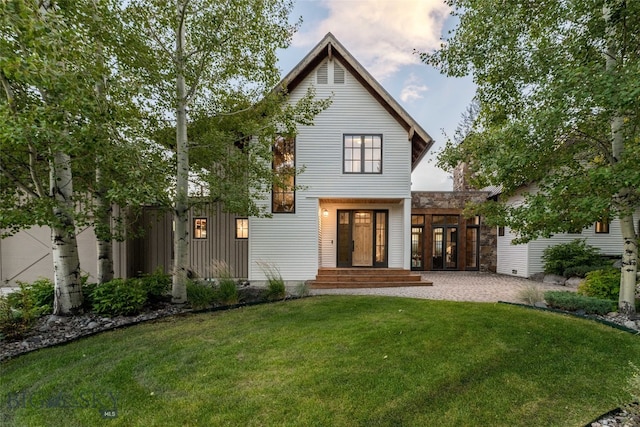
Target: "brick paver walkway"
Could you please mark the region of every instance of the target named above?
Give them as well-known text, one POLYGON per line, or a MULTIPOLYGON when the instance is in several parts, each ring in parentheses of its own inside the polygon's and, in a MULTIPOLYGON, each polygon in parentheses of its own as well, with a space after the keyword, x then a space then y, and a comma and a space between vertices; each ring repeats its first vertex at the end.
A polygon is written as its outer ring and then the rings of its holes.
POLYGON ((433 282, 433 286, 404 287, 388 288, 330 289, 315 289, 310 292, 314 295, 332 294, 397 296, 415 298, 442 300, 488 302, 504 301, 509 302, 521 302, 518 298, 519 292, 529 286, 535 286, 543 291, 550 290, 576 290, 565 286, 551 285, 526 279, 510 276, 489 273, 475 272, 422 272, 423 278, 433 282))

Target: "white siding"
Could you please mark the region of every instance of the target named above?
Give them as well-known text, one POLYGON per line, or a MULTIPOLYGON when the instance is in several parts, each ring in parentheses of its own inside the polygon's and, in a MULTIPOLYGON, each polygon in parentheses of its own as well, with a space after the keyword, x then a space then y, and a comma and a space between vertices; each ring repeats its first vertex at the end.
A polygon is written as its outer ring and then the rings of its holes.
POLYGON ((504 236, 497 236, 497 273, 501 274, 512 275, 523 277, 529 277, 528 267, 529 257, 528 244, 513 245, 512 242, 516 236, 506 226, 504 236))
MULTIPOLYGON (((547 238, 540 238, 526 244, 516 245, 510 245, 511 241, 516 237, 507 229, 503 237, 498 237, 498 248, 497 273, 515 275, 525 277, 529 277, 536 273, 544 272, 544 267, 542 257, 544 251, 547 247, 570 242, 577 239, 585 239, 588 245, 598 248, 603 254, 617 256, 622 254, 622 239, 619 220, 611 221, 609 234, 595 234, 595 224, 585 229, 580 233, 560 233, 547 238)), ((521 195, 515 195, 508 203, 515 205, 521 204, 525 198, 521 195)), ((533 192, 539 190, 533 185, 525 191, 533 192)), ((640 217, 640 210, 634 216, 635 225, 640 217)))
MULTIPOLYGON (((314 71, 289 94, 293 103, 302 97, 310 86, 314 84, 317 98, 332 98, 332 104, 315 118, 314 126, 300 126, 296 139, 296 166, 306 168, 295 182, 304 189, 297 191, 295 214, 274 214, 272 218, 252 218, 250 222, 249 263, 249 280, 260 281, 265 279, 257 261, 269 261, 278 267, 285 281, 300 281, 314 278, 319 265, 329 267, 336 266, 336 209, 389 209, 389 267, 408 267, 407 238, 409 231, 406 210, 410 210, 411 146, 407 133, 368 91, 345 69, 345 83, 333 84, 333 67, 337 60, 328 62, 328 84, 316 84, 314 71), (343 174, 343 134, 382 134, 382 174, 343 174), (350 199, 344 203, 319 206, 322 199, 350 199), (357 203, 356 199, 376 199, 379 203, 357 203), (325 208, 329 210, 329 216, 325 219, 320 212, 325 208), (394 199, 386 204, 384 198, 394 199)), ((264 200, 264 205, 270 207, 270 200, 264 200)))

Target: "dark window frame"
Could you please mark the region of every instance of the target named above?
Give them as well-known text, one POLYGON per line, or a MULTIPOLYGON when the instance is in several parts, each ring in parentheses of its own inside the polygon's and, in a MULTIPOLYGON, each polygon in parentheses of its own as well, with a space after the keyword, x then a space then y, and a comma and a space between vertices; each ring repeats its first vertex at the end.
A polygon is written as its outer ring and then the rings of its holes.
POLYGON ((271 203, 271 213, 295 213, 296 209, 296 193, 295 189, 296 181, 296 175, 295 171, 296 165, 296 137, 289 137, 279 136, 274 143, 272 147, 273 153, 272 169, 274 174, 274 178, 278 178, 278 168, 283 169, 288 176, 286 178, 292 180, 288 185, 281 186, 274 182, 272 186, 271 203), (283 141, 292 146, 292 151, 282 149, 279 153, 276 152, 278 142, 283 141), (292 165, 286 165, 287 161, 279 158, 287 155, 291 153, 291 160, 292 165), (284 201, 288 194, 292 200, 291 204, 285 204, 284 201), (278 164, 279 160, 283 163, 278 164))
POLYGON ((373 134, 355 133, 343 133, 342 150, 342 170, 343 174, 356 175, 362 174, 367 175, 378 175, 383 173, 383 149, 384 147, 383 134, 379 134, 371 133, 373 134), (379 153, 379 171, 373 171, 371 172, 365 171, 366 158, 365 151, 366 150, 365 141, 365 137, 378 137, 380 142, 379 153), (353 163, 354 159, 347 160, 347 146, 346 148, 347 137, 361 137, 361 143, 359 157, 360 167, 360 171, 347 171, 346 164, 347 166, 347 161, 353 163))
POLYGON ((208 237, 208 217, 194 217, 193 220, 193 239, 200 240, 206 240, 208 237), (204 229, 202 226, 204 223, 204 229), (204 233, 204 237, 202 236, 204 233))

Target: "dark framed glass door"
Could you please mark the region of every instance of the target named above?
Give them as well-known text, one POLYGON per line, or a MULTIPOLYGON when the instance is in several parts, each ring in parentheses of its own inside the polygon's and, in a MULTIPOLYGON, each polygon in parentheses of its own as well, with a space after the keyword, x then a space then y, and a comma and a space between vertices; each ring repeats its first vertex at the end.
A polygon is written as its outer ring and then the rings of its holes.
POLYGON ((337 245, 337 267, 387 267, 388 221, 388 211, 376 210, 338 210, 337 245))
POLYGON ((434 215, 432 229, 432 270, 456 270, 458 267, 458 215, 434 215))

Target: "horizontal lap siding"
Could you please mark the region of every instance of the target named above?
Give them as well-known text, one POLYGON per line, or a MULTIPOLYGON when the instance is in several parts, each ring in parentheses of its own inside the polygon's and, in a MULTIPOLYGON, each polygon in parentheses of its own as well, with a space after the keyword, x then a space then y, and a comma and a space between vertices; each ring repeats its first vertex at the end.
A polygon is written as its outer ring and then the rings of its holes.
MULTIPOLYGON (((306 280, 315 277, 319 261, 335 265, 335 211, 328 219, 334 223, 323 222, 322 235, 319 230, 319 200, 335 198, 383 198, 410 199, 411 144, 408 140, 408 134, 355 78, 346 71, 345 84, 332 84, 334 60, 329 66, 329 85, 315 85, 315 71, 291 92, 291 103, 300 99, 312 84, 315 88, 317 98, 332 98, 332 104, 315 118, 313 126, 299 126, 296 138, 296 166, 306 168, 295 182, 304 189, 296 192, 296 214, 274 214, 272 218, 250 218, 250 234, 249 277, 254 280, 264 280, 264 276, 257 265, 257 260, 270 260, 279 267, 284 280, 306 280), (382 174, 343 174, 343 134, 382 134, 382 174), (323 251, 319 250, 319 238, 323 244, 323 251)), ((390 210, 389 265, 403 265, 405 228, 401 204, 390 210)), ((372 209, 371 205, 361 206, 357 209, 372 209)), ((263 203, 268 207, 270 199, 263 203)), ((390 207, 384 204, 383 209, 390 207)))

